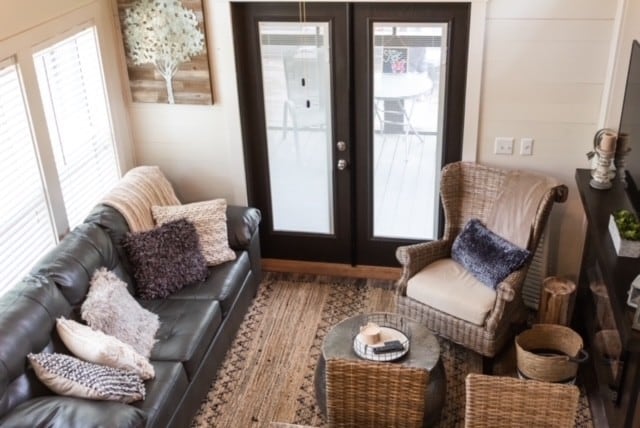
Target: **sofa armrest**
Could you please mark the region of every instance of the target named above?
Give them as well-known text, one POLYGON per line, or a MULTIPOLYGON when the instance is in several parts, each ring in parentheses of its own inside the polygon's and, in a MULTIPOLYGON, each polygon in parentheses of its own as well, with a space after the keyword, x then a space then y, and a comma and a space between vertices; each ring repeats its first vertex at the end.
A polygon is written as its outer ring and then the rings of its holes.
POLYGON ((233 250, 248 250, 252 237, 257 232, 259 224, 261 220, 261 213, 257 208, 240 206, 229 205, 226 212, 227 218, 227 229, 229 245, 233 250))

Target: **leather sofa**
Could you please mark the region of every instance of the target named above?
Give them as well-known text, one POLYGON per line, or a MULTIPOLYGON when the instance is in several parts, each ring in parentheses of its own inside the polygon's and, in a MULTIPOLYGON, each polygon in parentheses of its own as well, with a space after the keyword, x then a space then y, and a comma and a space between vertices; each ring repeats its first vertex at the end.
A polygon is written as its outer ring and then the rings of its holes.
POLYGON ((54 395, 37 379, 26 358, 29 352, 68 352, 57 335, 54 323, 59 316, 79 320, 79 309, 88 290, 91 276, 97 268, 104 266, 113 271, 127 283, 132 294, 135 284, 121 242, 129 229, 123 215, 107 205, 97 205, 84 222, 72 231, 34 266, 30 274, 0 299, 0 427, 159 427, 187 427, 201 404, 257 290, 261 277, 260 253, 258 231, 260 212, 253 208, 229 206, 227 210, 227 227, 230 247, 237 253, 237 260, 209 268, 209 275, 204 282, 191 284, 164 300, 138 300, 142 306, 159 315, 161 324, 150 359, 156 374, 155 378, 145 382, 146 399, 128 405, 116 402, 100 401, 54 395))

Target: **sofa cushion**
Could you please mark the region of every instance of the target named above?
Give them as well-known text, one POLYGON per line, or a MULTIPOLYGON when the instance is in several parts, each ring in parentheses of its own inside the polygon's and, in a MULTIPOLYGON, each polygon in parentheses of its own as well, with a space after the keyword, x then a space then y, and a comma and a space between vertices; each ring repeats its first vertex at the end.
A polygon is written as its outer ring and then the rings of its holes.
POLYGON ((220 303, 223 317, 225 317, 232 306, 250 270, 250 263, 248 255, 245 251, 238 253, 236 261, 232 263, 226 263, 209 268, 209 275, 205 281, 190 284, 168 298, 172 299, 203 299, 218 300, 220 303))
POLYGON ((123 215, 114 208, 104 204, 98 204, 92 210, 84 222, 98 225, 102 229, 109 235, 120 260, 123 272, 116 270, 114 271, 129 285, 131 294, 135 293, 133 275, 133 269, 128 258, 125 250, 122 244, 125 237, 130 231, 129 227, 123 215))
POLYGON ((37 262, 31 271, 33 274, 49 276, 55 282, 69 302, 73 305, 79 305, 86 295, 91 277, 96 269, 103 267, 113 270, 119 266, 119 258, 108 235, 97 225, 83 224, 69 232, 60 243, 37 262))
POLYGON ((197 232, 194 224, 184 218, 166 223, 152 230, 127 235, 124 245, 134 269, 134 276, 136 280, 136 294, 143 299, 151 299, 164 298, 177 291, 189 283, 206 279, 207 273, 206 262, 202 253, 197 232))
POLYGON ((189 381, 195 373, 207 349, 211 343, 222 321, 222 315, 219 302, 210 300, 195 300, 189 301, 165 299, 159 300, 140 301, 143 306, 160 317, 160 328, 156 336, 157 342, 151 352, 151 360, 183 362, 189 381))
POLYGON ((152 361, 157 376, 152 380, 145 382, 147 392, 145 400, 132 403, 131 405, 142 410, 147 416, 147 427, 153 427, 168 426, 171 419, 182 398, 186 393, 189 386, 189 381, 183 366, 180 362, 162 361, 152 361))
POLYGON ((86 325, 81 324, 75 321, 62 318, 58 318, 56 324, 57 333, 66 346, 74 355, 82 360, 115 368, 131 371, 137 374, 143 379, 149 379, 154 377, 153 367, 147 359, 135 351, 132 346, 121 341, 113 336, 107 335, 86 325))
POLYGON ((86 321, 91 327, 113 336, 130 345, 140 354, 148 358, 155 341, 155 335, 159 327, 158 316, 142 308, 129 292, 125 284, 115 274, 104 269, 99 269, 93 276, 90 290, 81 308, 82 319, 86 321))
POLYGON ((107 427, 130 428, 144 427, 146 420, 145 412, 132 406, 116 402, 93 401, 71 397, 53 396, 47 396, 29 400, 19 405, 9 413, 0 419, 0 426, 4 427, 61 428, 98 428, 107 427))
POLYGON ((38 378, 43 383, 54 392, 61 395, 98 400, 110 400, 128 403, 144 399, 145 395, 145 389, 141 378, 135 373, 83 361, 69 355, 54 353, 40 353, 36 354, 30 353, 28 358, 38 378))
POLYGON ((43 277, 28 277, 19 283, 0 298, 0 415, 18 404, 31 398, 35 395, 48 392, 36 378, 31 370, 26 370, 26 357, 28 353, 41 351, 51 344, 51 333, 54 328, 55 317, 70 315, 71 307, 60 291, 53 282, 43 277))
POLYGON ((208 201, 197 202, 189 204, 166 206, 152 206, 152 213, 156 224, 161 225, 183 218, 193 223, 197 231, 202 252, 208 265, 213 266, 236 259, 236 253, 228 247, 227 223, 226 212, 227 204, 225 199, 215 199, 208 201))
POLYGON ((452 259, 446 258, 434 262, 426 266, 409 280, 407 286, 407 296, 440 311, 477 325, 483 325, 487 315, 494 305, 496 297, 496 292, 479 281, 462 266, 452 259))

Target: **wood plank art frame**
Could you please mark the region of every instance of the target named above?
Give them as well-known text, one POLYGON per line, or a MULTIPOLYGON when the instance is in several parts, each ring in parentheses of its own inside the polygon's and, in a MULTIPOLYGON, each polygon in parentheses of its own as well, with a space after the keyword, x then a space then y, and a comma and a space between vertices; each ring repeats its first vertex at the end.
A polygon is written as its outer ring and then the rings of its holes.
MULTIPOLYGON (((203 0, 181 0, 182 6, 193 11, 197 17, 198 27, 204 35, 204 49, 202 53, 194 57, 189 61, 181 64, 172 80, 175 104, 191 104, 208 105, 213 104, 212 84, 208 54, 207 34, 204 19, 204 11, 203 0)), ((125 10, 135 4, 136 0, 116 0, 119 19, 119 24, 123 42, 131 95, 134 102, 151 103, 169 103, 165 81, 153 64, 135 65, 126 53, 126 46, 124 32, 124 24, 125 10)))

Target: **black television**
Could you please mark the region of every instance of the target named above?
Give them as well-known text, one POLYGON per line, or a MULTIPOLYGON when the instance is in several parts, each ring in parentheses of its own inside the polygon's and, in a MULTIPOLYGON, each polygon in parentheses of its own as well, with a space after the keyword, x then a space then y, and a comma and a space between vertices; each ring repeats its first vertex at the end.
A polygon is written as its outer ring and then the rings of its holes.
POLYGON ((636 213, 640 214, 640 43, 635 39, 632 48, 623 103, 619 128, 618 131, 619 138, 626 138, 628 146, 631 149, 626 158, 625 166, 626 172, 627 192, 630 200, 634 207, 636 213))

